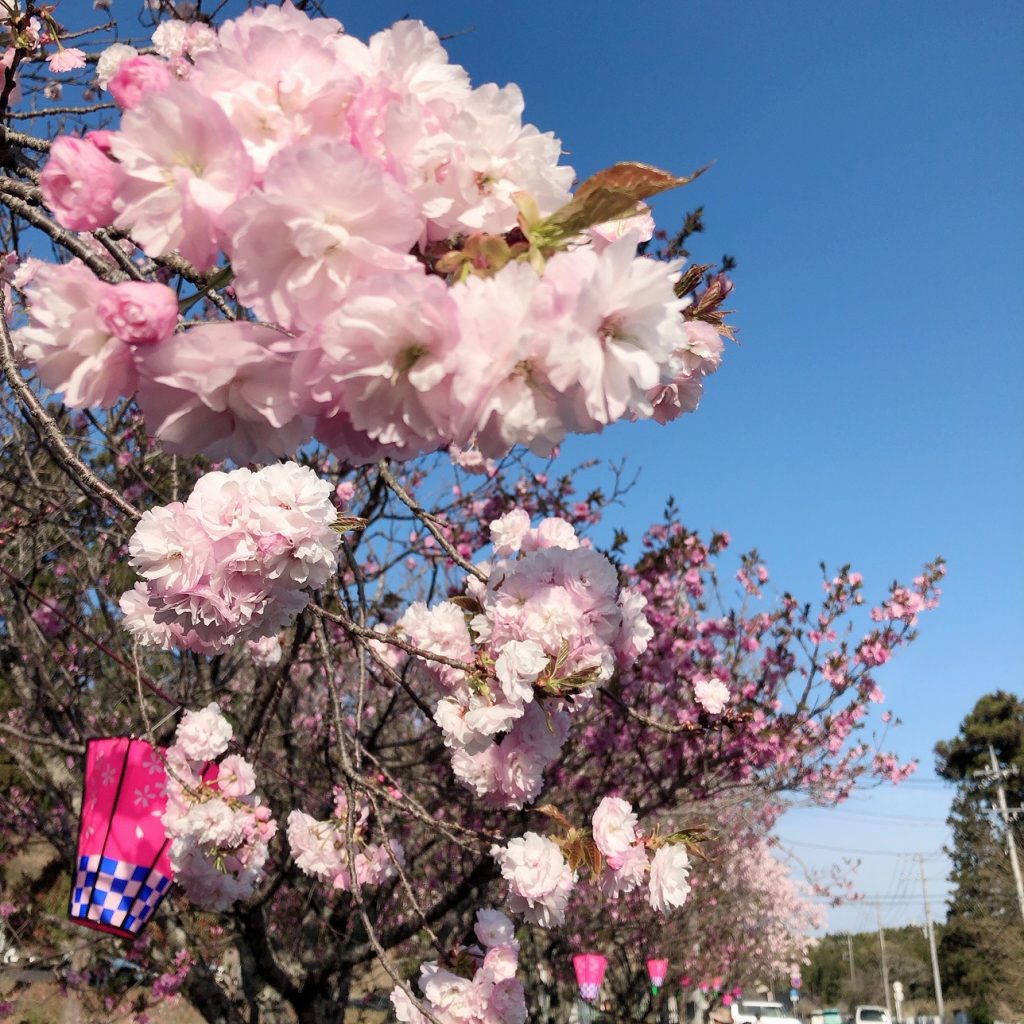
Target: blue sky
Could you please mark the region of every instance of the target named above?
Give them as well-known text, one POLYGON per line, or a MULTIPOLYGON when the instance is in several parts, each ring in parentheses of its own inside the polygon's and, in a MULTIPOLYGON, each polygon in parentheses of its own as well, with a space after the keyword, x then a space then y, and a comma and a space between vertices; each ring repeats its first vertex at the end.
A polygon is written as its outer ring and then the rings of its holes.
MULTIPOLYGON (((950 791, 932 776, 932 745, 951 735, 980 694, 999 687, 1016 691, 1024 652, 1020 510, 1024 496, 1022 257, 1024 143, 1012 124, 1024 105, 1024 6, 1013 2, 709 3, 490 3, 431 0, 350 4, 329 0, 323 6, 361 38, 403 16, 420 17, 441 33, 462 33, 447 46, 478 83, 517 81, 526 93, 528 119, 560 136, 580 177, 621 159, 639 159, 683 174, 713 159, 715 167, 690 188, 657 200, 658 221, 671 230, 688 207, 704 205, 708 229, 694 250, 705 262, 727 251, 739 260, 733 301, 742 344, 730 347, 698 413, 670 427, 628 426, 565 445, 565 459, 627 456, 643 473, 616 522, 637 536, 673 493, 691 527, 727 529, 739 550, 757 545, 781 588, 816 597, 819 561, 854 563, 875 595, 940 552, 950 562, 943 605, 922 621, 920 641, 879 675, 903 726, 890 737, 897 753, 923 762, 918 782, 861 796, 835 812, 795 810, 778 830, 807 864, 825 866, 849 848, 886 851, 864 856, 858 879, 864 893, 886 895, 886 924, 922 919, 907 853, 935 854, 942 844, 950 791)), ((856 906, 831 913, 832 929, 873 928, 874 910, 856 906)), ((938 917, 946 862, 937 856, 925 862, 938 917)), ((139 5, 114 0, 127 22, 139 5)))
MULTIPOLYGON (((940 552, 950 561, 942 607, 922 620, 919 641, 879 674, 902 727, 889 735, 898 754, 921 759, 920 775, 901 789, 873 789, 834 811, 797 809, 778 828, 803 863, 820 868, 857 849, 859 887, 883 898, 883 921, 896 924, 923 919, 919 870, 908 854, 923 853, 935 914, 943 917, 945 819, 951 791, 933 776, 932 746, 952 734, 980 694, 999 687, 1017 691, 1023 653, 1020 513, 1024 476, 1021 229, 1024 225, 1020 172, 1024 150, 1009 113, 1024 108, 1024 77, 1019 73, 1024 7, 1009 3, 807 3, 483 4, 406 2, 327 6, 359 36, 402 14, 420 17, 443 34, 473 29, 447 45, 476 81, 518 81, 525 93, 529 120, 560 135, 581 177, 620 159, 640 159, 683 174, 713 159, 715 167, 690 188, 658 200, 655 215, 669 229, 691 205, 704 204, 708 229, 695 246, 695 258, 709 260, 727 251, 739 259, 733 302, 742 336, 709 386, 700 411, 670 427, 626 426, 564 446, 566 459, 627 456, 642 475, 618 520, 636 537, 673 493, 690 527, 728 529, 738 550, 757 545, 779 587, 816 597, 819 561, 854 563, 875 595, 940 552)), ((830 929, 873 929, 874 908, 862 905, 830 912, 830 929)))

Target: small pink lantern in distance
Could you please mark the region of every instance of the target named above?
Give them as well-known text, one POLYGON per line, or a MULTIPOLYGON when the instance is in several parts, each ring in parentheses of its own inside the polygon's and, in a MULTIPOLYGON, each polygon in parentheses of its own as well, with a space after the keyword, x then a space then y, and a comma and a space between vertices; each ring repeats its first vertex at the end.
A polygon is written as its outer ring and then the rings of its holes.
POLYGON ((653 993, 657 994, 664 984, 667 973, 668 965, 668 960, 663 958, 648 958, 646 963, 653 993))
POLYGON ((168 857, 169 842, 161 819, 166 806, 164 758, 146 741, 132 738, 105 738, 88 740, 76 869, 69 905, 69 919, 76 923, 126 938, 135 938, 148 923, 170 886, 173 874, 168 857))
POLYGON ((597 999, 606 969, 608 959, 600 954, 578 954, 573 956, 573 963, 581 997, 588 1002, 597 999))

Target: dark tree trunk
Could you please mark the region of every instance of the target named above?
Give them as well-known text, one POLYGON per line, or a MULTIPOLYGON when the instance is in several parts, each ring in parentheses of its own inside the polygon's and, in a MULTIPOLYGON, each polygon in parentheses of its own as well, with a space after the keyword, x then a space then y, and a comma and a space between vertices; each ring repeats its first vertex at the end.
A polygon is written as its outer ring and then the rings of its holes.
POLYGON ((303 991, 294 1003, 298 1024, 343 1024, 350 989, 351 975, 348 971, 331 976, 325 983, 303 991))

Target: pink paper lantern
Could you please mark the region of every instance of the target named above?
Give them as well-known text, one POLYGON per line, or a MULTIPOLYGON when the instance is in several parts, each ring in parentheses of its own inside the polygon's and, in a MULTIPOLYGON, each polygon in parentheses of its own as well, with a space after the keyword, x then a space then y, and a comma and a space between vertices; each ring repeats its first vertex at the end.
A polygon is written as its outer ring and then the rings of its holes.
POLYGON ((728 994, 723 995, 722 1001, 724 1006, 731 1006, 734 1000, 732 994, 726 993, 728 994))
POLYGON ((649 958, 646 963, 653 991, 656 993, 663 985, 666 977, 668 966, 668 959, 649 958))
POLYGON ((106 738, 88 740, 78 848, 77 868, 69 905, 69 919, 76 923, 127 938, 135 938, 151 918, 169 888, 173 877, 168 857, 169 842, 161 820, 166 805, 164 760, 147 741, 131 738, 106 738))
POLYGON ((585 1000, 590 1001, 597 999, 607 964, 607 959, 601 954, 578 954, 573 956, 573 963, 581 997, 585 1000))

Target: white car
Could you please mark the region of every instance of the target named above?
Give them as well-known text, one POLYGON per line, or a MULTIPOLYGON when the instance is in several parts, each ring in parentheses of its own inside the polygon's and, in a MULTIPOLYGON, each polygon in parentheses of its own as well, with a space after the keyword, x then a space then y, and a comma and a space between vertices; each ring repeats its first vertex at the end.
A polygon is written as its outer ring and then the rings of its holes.
POLYGON ((853 1024, 891 1024, 890 1017, 885 1007, 869 1005, 860 1005, 856 1007, 853 1024))
POLYGON ((763 1020, 772 1024, 802 1024, 799 1020, 791 1015, 780 1003, 764 1001, 742 1000, 733 1002, 731 1006, 732 1019, 735 1024, 760 1024, 763 1020))

